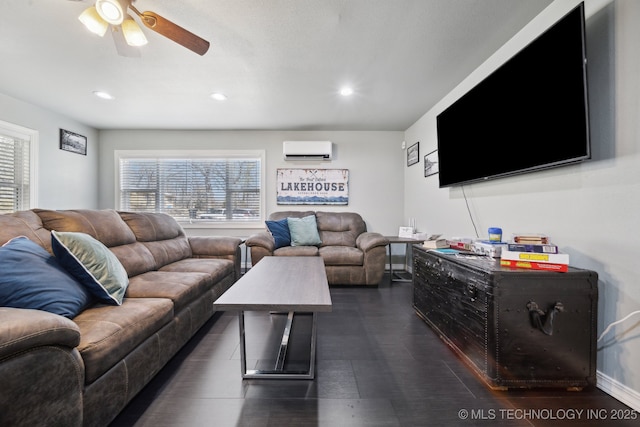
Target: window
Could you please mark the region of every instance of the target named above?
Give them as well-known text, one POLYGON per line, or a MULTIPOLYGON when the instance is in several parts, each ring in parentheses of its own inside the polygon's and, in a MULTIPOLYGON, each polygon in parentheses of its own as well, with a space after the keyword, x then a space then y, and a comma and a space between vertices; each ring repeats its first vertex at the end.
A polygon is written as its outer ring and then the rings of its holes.
POLYGON ((0 213, 8 213, 29 209, 35 205, 37 197, 36 184, 38 132, 27 128, 0 121, 0 213))
POLYGON ((264 152, 248 151, 124 151, 116 151, 117 174, 119 181, 118 201, 119 209, 129 211, 167 213, 179 221, 200 224, 237 225, 261 222, 263 217, 264 196, 262 192, 264 152))

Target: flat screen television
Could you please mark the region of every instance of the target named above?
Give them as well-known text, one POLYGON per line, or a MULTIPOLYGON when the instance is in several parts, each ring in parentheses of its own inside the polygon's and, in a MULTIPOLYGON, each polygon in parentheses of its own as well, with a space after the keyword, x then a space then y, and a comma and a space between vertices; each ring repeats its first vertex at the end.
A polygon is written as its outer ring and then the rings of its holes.
POLYGON ((439 187, 446 187, 502 177, 579 162, 590 158, 584 15, 584 4, 579 5, 437 116, 439 187))

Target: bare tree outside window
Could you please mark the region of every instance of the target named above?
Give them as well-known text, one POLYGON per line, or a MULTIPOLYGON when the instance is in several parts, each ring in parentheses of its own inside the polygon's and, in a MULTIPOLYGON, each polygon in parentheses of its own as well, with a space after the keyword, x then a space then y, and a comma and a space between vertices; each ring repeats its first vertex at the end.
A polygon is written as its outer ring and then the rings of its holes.
POLYGON ((228 221, 232 222, 245 221, 257 221, 262 217, 261 206, 262 172, 260 158, 234 158, 230 157, 192 158, 182 159, 121 157, 120 162, 120 208, 124 210, 163 212, 183 221, 228 221))

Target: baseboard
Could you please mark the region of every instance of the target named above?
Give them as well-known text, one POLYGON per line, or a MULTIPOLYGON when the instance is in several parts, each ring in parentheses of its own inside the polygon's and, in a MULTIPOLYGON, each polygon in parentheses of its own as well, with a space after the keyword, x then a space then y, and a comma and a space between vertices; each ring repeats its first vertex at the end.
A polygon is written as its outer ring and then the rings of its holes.
POLYGON ((636 411, 640 411, 640 392, 632 389, 612 378, 599 371, 596 372, 597 382, 597 387, 603 391, 636 411))

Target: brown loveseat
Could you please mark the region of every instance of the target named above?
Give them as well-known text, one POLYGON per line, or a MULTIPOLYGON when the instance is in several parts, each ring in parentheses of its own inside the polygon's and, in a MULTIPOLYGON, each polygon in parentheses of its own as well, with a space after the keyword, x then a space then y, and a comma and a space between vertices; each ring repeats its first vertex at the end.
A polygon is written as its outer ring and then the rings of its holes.
POLYGON ((115 255, 126 271, 129 283, 121 305, 93 304, 73 318, 34 309, 0 307, 0 425, 23 426, 47 425, 70 426, 104 426, 109 424, 128 403, 213 314, 212 302, 234 283, 240 274, 240 239, 223 237, 187 237, 177 222, 163 214, 117 212, 113 210, 76 210, 58 211, 38 209, 0 216, 0 245, 18 236, 25 236, 52 253, 51 231, 86 233, 104 244, 115 255))
POLYGON ((360 215, 356 213, 346 212, 281 211, 270 214, 269 220, 275 221, 287 218, 302 218, 315 215, 317 228, 321 243, 317 245, 289 246, 275 248, 275 241, 269 230, 254 235, 247 239, 246 244, 250 249, 251 261, 254 265, 265 256, 321 256, 324 260, 328 283, 334 285, 370 285, 377 286, 382 279, 385 268, 387 239, 379 233, 373 232, 367 232, 366 224, 360 215))

